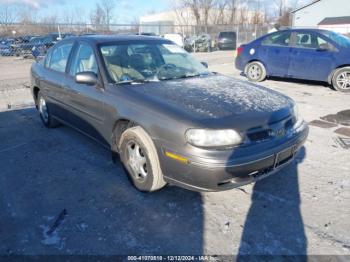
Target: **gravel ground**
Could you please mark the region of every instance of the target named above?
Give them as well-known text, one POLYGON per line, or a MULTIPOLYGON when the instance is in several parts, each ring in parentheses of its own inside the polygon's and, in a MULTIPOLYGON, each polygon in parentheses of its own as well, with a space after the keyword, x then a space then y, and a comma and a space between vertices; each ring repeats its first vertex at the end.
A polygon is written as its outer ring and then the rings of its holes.
MULTIPOLYGON (((338 136, 334 131, 341 126, 326 128, 311 126, 309 138, 292 165, 274 176, 242 188, 220 193, 197 193, 170 186, 156 193, 144 194, 133 189, 119 163, 113 165, 108 151, 66 126, 50 130, 43 128, 34 109, 28 106, 32 101, 27 86, 30 60, 15 60, 11 58, 0 58, 0 254, 190 254, 279 254, 350 255, 350 151, 341 147, 337 141, 338 136), (12 110, 7 110, 10 103, 12 110)), ((350 94, 339 93, 320 83, 301 82, 270 79, 261 84, 289 95, 297 102, 302 116, 309 122, 327 115, 350 109, 350 94)), ((225 51, 220 52, 195 54, 202 61, 207 61, 212 70, 239 78, 244 78, 233 67, 233 54, 225 51)))

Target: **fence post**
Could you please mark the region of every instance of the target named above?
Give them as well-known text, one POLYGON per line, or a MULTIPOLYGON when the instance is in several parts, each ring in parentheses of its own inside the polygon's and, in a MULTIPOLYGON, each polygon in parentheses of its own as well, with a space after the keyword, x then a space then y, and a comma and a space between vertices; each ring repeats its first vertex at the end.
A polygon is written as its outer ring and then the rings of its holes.
POLYGON ((194 26, 194 48, 193 52, 196 53, 196 26, 194 26))

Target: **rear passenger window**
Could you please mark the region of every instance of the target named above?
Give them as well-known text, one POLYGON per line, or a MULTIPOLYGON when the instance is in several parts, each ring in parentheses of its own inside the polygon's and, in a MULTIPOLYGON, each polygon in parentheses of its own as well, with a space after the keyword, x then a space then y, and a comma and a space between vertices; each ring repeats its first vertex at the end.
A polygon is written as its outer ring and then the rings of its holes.
POLYGON ((316 39, 316 35, 312 33, 296 33, 296 37, 295 44, 296 47, 311 48, 317 48, 318 46, 317 40, 316 39))
POLYGON ((63 44, 58 46, 58 47, 52 49, 50 55, 46 60, 46 67, 58 72, 65 72, 66 67, 69 55, 73 46, 73 43, 66 43, 68 44, 63 44))
POLYGON ((282 46, 289 46, 291 33, 289 32, 277 32, 265 38, 262 42, 263 45, 282 46))

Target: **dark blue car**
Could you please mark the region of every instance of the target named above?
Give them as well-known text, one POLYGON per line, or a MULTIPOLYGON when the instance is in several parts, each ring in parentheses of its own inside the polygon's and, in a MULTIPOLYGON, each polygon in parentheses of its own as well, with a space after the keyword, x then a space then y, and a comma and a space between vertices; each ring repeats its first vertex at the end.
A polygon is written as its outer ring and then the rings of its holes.
POLYGON ((336 90, 344 92, 350 92, 350 39, 344 36, 331 31, 315 29, 288 29, 269 34, 247 44, 243 45, 237 49, 236 68, 244 72, 248 79, 255 82, 263 81, 268 76, 272 76, 319 81, 329 82, 336 90))

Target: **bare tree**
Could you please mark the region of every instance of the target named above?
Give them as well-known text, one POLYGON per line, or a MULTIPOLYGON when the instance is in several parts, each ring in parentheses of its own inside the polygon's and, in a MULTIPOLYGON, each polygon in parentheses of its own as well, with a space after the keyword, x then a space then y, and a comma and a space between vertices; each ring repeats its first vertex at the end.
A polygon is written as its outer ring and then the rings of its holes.
POLYGON ((228 0, 228 6, 230 11, 229 22, 231 24, 235 24, 237 21, 237 10, 239 2, 239 0, 228 0))
POLYGON ((276 5, 277 9, 278 17, 284 16, 283 15, 283 14, 286 9, 286 0, 274 0, 274 4, 276 5))
POLYGON ((116 4, 115 0, 101 0, 100 3, 100 5, 105 14, 105 21, 107 26, 107 30, 109 30, 109 27, 112 20, 112 13, 116 5, 116 4))
POLYGON ((15 5, 11 4, 5 2, 4 4, 0 4, 0 23, 6 25, 13 23, 16 21, 17 12, 17 8, 15 5))
MULTIPOLYGON (((200 3, 200 7, 203 11, 203 25, 205 25, 207 27, 209 18, 209 15, 210 9, 211 11, 214 6, 214 0, 201 0, 200 3)), ((206 27, 206 29, 207 32, 207 28, 206 27)))
POLYGON ((65 24, 69 25, 73 25, 76 21, 75 18, 75 14, 72 9, 72 7, 69 7, 64 10, 63 9, 62 15, 62 19, 61 21, 65 24))
POLYGON ((100 5, 101 4, 97 3, 96 4, 94 11, 93 9, 90 16, 91 24, 95 25, 96 28, 94 29, 98 30, 102 30, 106 24, 106 15, 104 11, 100 5))
POLYGON ((218 11, 214 13, 214 18, 213 20, 215 24, 226 24, 226 13, 228 6, 228 0, 216 0, 215 7, 217 10, 218 11))
POLYGON ((290 8, 286 8, 283 12, 281 16, 278 18, 277 22, 278 26, 290 26, 291 24, 291 13, 292 9, 290 8))
POLYGON ((200 3, 201 2, 198 2, 201 0, 183 0, 184 7, 189 8, 192 12, 194 16, 196 21, 196 25, 200 25, 201 23, 200 3))

